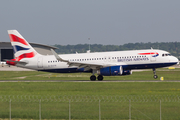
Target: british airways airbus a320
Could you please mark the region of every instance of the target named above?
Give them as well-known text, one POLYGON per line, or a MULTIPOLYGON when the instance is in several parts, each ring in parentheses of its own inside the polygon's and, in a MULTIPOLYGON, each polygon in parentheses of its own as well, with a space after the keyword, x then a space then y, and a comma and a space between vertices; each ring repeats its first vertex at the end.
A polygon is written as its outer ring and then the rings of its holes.
POLYGON ((175 57, 170 55, 170 53, 162 50, 151 49, 147 50, 135 50, 125 51, 103 52, 91 53, 71 54, 67 54, 59 55, 53 50, 51 50, 53 54, 54 55, 42 55, 36 52, 34 48, 23 38, 17 30, 8 30, 8 32, 14 52, 15 59, 7 60, 6 63, 10 65, 14 65, 20 67, 36 70, 41 71, 61 73, 87 72, 91 72, 93 74, 89 77, 91 81, 95 81, 97 79, 100 81, 103 80, 103 76, 115 76, 119 75, 119 76, 132 74, 132 70, 137 69, 152 69, 154 73, 154 76, 155 80, 158 76, 156 74, 155 69, 157 68, 171 66, 177 64, 178 64, 178 59, 175 57), (97 78, 96 78, 95 74, 98 74, 97 78))

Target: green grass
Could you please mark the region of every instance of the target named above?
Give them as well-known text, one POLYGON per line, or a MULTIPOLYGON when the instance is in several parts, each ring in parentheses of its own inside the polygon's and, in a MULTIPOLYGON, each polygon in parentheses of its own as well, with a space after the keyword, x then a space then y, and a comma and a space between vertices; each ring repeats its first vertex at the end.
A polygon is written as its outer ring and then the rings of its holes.
MULTIPOLYGON (((160 111, 160 101, 161 99, 162 117, 163 120, 180 120, 179 110, 180 112, 180 82, 166 82, 162 81, 162 82, 96 82, 0 82, 0 119, 9 119, 9 112, 10 98, 11 100, 11 114, 13 120, 18 119, 39 119, 39 103, 41 98, 41 113, 42 119, 54 119, 69 120, 69 98, 71 105, 71 119, 76 120, 82 119, 83 120, 99 120, 99 101, 100 99, 101 115, 101 119, 107 119, 105 120, 113 119, 113 120, 117 119, 128 120, 129 118, 129 100, 131 100, 131 118, 135 120, 139 120, 150 119, 155 120, 159 119, 160 111)), ((28 72, 15 72, 7 71, 9 72, 0 71, 1 80, 17 80, 19 81, 18 77, 27 76, 23 79, 26 80, 89 80, 89 75, 91 75, 87 73, 79 74, 81 73, 69 74, 56 74, 41 72, 30 71, 28 72)), ((133 75, 125 76, 106 77, 105 80, 148 80, 148 78, 153 79, 152 76, 153 76, 152 71, 144 71, 140 72, 134 72, 133 75)), ((179 75, 180 72, 179 69, 172 70, 164 69, 160 69, 156 71, 159 76, 163 76, 166 81, 169 76, 169 80, 170 78, 177 78, 173 80, 179 80, 180 76, 179 75)))
POLYGON ((134 82, 136 83, 124 82, 120 83, 114 82, 67 82, 36 82, 38 83, 30 82, 19 82, 15 83, 11 82, 12 83, 1 83, 0 86, 0 95, 180 95, 180 83, 172 82, 160 82, 156 83, 150 82, 134 82))
POLYGON ((0 99, 1 97, 0 106, 0 118, 9 118, 9 100, 11 99, 12 118, 33 119, 39 119, 39 99, 42 100, 41 104, 42 112, 41 110, 42 119, 69 119, 69 99, 71 99, 71 118, 74 119, 95 119, 95 120, 99 118, 99 98, 101 101, 101 119, 119 119, 128 120, 129 116, 129 99, 133 101, 131 103, 132 109, 132 119, 159 119, 159 100, 162 100, 162 118, 165 120, 174 119, 180 119, 178 111, 180 111, 179 97, 180 93, 180 83, 168 82, 160 82, 156 83, 148 82, 144 82, 140 83, 136 82, 128 83, 130 82, 38 82, 36 83, 32 82, 24 83, 26 82, 8 83, 0 83, 0 99), (120 101, 123 96, 126 100, 120 101), (117 95, 119 98, 115 99, 117 95), (82 100, 85 99, 85 101, 82 100))

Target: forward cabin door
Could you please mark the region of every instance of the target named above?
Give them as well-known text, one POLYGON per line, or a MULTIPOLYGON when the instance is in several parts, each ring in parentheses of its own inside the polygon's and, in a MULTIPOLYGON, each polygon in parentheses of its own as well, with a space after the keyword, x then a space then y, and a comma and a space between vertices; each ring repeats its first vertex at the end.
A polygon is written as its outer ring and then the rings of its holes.
POLYGON ((156 54, 152 54, 157 52, 155 51, 150 52, 152 53, 150 57, 151 62, 155 62, 156 60, 156 54))
POLYGON ((37 63, 38 68, 43 68, 43 57, 39 57, 37 63))

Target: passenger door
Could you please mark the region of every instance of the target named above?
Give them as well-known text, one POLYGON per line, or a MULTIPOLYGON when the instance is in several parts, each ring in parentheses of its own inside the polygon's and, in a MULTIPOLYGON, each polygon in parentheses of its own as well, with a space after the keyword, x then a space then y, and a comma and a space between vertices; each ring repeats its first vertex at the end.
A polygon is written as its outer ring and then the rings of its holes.
POLYGON ((38 68, 42 68, 43 66, 43 57, 39 57, 37 63, 38 68))

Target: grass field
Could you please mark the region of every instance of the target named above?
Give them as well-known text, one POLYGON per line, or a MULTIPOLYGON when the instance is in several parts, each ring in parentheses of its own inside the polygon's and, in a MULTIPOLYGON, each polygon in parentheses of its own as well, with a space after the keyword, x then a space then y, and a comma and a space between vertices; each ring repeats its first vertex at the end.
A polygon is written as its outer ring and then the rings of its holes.
MULTIPOLYGON (((69 119, 69 99, 71 102, 71 118, 74 120, 80 120, 78 119, 86 120, 90 119, 97 120, 99 119, 99 100, 101 100, 101 119, 116 119, 129 120, 129 100, 131 100, 131 113, 132 119, 139 120, 150 119, 155 120, 160 119, 159 115, 160 111, 160 100, 162 100, 161 106, 162 110, 162 120, 180 120, 179 110, 180 112, 180 82, 164 82, 167 80, 180 80, 180 69, 171 70, 165 69, 157 69, 157 74, 164 77, 165 81, 155 83, 153 82, 4 82, 0 83, 0 119, 9 119, 9 114, 10 98, 11 100, 11 115, 13 120, 18 119, 39 119, 39 101, 41 98, 41 113, 42 119, 60 119, 62 120, 69 119), (122 97, 126 98, 127 100, 120 101, 122 97), (87 101, 83 101, 84 98, 87 101)), ((24 72, 0 71, 1 80, 89 80, 90 74, 86 73, 64 74, 56 74, 41 72, 30 71, 24 72)), ((105 80, 154 80, 152 76, 153 76, 152 71, 143 71, 139 72, 135 72, 131 75, 125 76, 105 77, 105 80)))
POLYGON ((26 83, 22 82, 15 83, 0 83, 0 99, 1 97, 0 106, 0 118, 9 118, 9 101, 11 98, 11 112, 12 118, 17 119, 21 118, 24 119, 39 119, 39 99, 42 99, 41 106, 41 113, 42 119, 69 119, 69 98, 71 101, 71 118, 77 120, 82 119, 93 119, 97 120, 99 117, 99 100, 101 100, 101 119, 116 119, 129 120, 129 100, 132 100, 131 105, 132 119, 144 120, 145 119, 150 119, 154 120, 159 119, 159 113, 160 107, 159 100, 162 100, 162 116, 163 120, 176 120, 180 119, 179 110, 180 112, 180 100, 179 102, 180 94, 180 83, 168 82, 160 82, 156 83, 148 82, 144 82, 140 83, 136 82, 129 83, 129 82, 79 82, 36 82, 38 83, 30 82, 26 83), (122 97, 125 97, 127 100, 120 101, 122 97), (120 98, 114 99, 119 96, 120 98), (56 102, 56 100, 59 96, 59 98, 56 102), (85 101, 82 100, 85 99, 85 101))

